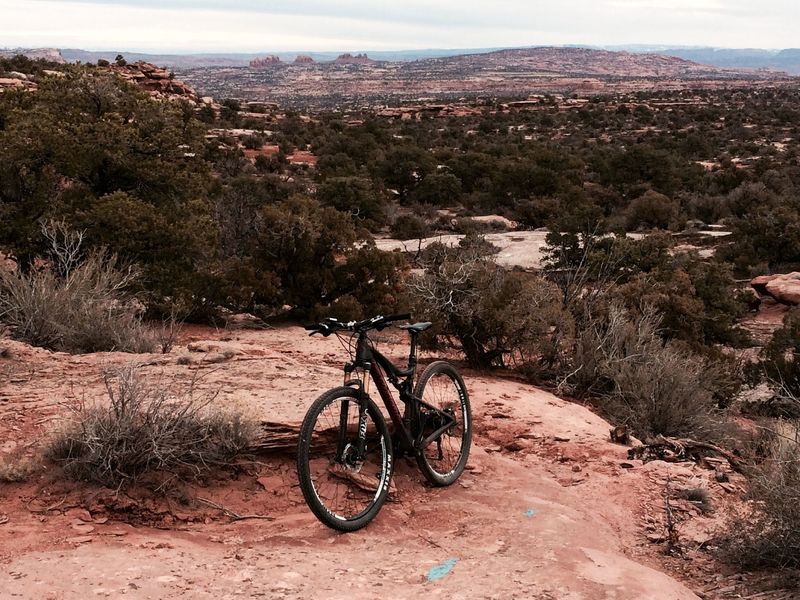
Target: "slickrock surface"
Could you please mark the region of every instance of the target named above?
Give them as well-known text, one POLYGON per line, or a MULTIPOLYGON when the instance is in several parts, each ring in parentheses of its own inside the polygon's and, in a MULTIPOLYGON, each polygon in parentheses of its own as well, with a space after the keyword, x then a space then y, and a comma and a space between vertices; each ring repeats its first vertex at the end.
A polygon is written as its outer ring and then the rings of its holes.
MULTIPOLYGON (((141 598, 417 598, 428 594, 444 598, 654 599, 673 600, 697 598, 690 588, 705 590, 705 598, 730 597, 714 591, 731 588, 738 594, 747 588, 702 551, 731 503, 739 503, 744 479, 731 472, 727 490, 714 481, 714 471, 691 463, 674 464, 628 460, 626 447, 608 442, 610 425, 587 409, 518 380, 463 370, 473 403, 474 439, 468 470, 451 488, 428 488, 413 462, 400 459, 395 475, 396 492, 374 522, 363 531, 343 536, 324 527, 308 512, 297 485, 292 452, 263 455, 216 479, 183 485, 166 499, 136 488, 118 492, 63 481, 55 467, 39 468, 23 483, 0 484, 0 596, 22 599, 112 597, 141 598), (686 500, 673 501, 688 560, 664 558, 664 488, 667 476, 673 489, 706 487, 717 512, 706 515, 686 500), (233 521, 206 500, 242 515, 269 515, 275 519, 233 521)), ((297 425, 315 396, 339 382, 344 355, 335 339, 309 338, 299 326, 262 330, 220 330, 186 326, 176 347, 168 354, 133 355, 109 353, 75 356, 50 352, 3 339, 0 346, 0 461, 36 459, 51 430, 64 422, 81 403, 103 402, 102 370, 135 361, 149 378, 176 388, 195 382, 198 392, 217 391, 216 407, 237 407, 254 420, 297 425)), ((406 350, 403 334, 386 331, 378 343, 398 361, 406 350)))

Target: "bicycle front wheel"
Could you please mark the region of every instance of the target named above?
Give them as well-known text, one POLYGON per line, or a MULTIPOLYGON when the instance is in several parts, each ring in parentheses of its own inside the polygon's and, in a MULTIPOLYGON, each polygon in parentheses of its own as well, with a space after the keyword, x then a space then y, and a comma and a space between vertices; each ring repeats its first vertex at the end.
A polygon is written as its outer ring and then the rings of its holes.
MULTIPOLYGON (((462 378, 454 366, 444 361, 438 361, 429 365, 421 375, 415 387, 414 395, 427 404, 447 414, 454 419, 455 423, 432 442, 418 452, 417 461, 421 471, 429 482, 437 486, 448 486, 455 482, 462 473, 466 465, 470 451, 472 432, 471 410, 467 390, 462 378)), ((423 424, 423 437, 433 433, 442 426, 441 419, 431 411, 421 407, 420 411, 423 424)))
POLYGON ((358 390, 348 387, 339 387, 326 392, 312 404, 302 424, 298 449, 297 470, 301 489, 308 506, 319 520, 331 528, 346 532, 358 530, 366 525, 377 515, 389 492, 393 463, 391 440, 385 421, 375 404, 368 397, 360 401, 358 390), (359 431, 365 432, 366 439, 362 449, 359 439, 359 431))

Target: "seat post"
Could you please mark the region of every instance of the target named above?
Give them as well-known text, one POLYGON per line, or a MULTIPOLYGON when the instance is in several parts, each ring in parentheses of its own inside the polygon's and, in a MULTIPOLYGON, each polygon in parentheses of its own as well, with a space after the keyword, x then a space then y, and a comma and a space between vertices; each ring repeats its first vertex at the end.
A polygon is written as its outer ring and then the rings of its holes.
POLYGON ((410 336, 411 336, 409 357, 408 362, 408 368, 410 369, 416 367, 416 354, 417 338, 418 332, 413 330, 409 330, 410 336))

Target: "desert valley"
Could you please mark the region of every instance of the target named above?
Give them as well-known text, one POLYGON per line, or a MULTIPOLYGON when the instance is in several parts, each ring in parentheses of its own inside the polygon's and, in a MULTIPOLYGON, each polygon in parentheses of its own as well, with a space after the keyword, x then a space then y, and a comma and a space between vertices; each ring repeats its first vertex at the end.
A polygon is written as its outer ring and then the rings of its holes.
MULTIPOLYGON (((796 599, 800 552, 800 399, 800 79, 782 70, 711 66, 664 54, 547 46, 400 60, 353 52, 329 57, 260 55, 232 64, 163 66, 120 56, 76 63, 57 50, 0 52, 0 594, 9 598, 537 598, 796 599), (421 364, 445 357, 460 369, 470 396, 472 449, 463 475, 448 488, 428 485, 411 456, 397 457, 386 506, 368 527, 347 535, 324 527, 306 506, 296 473, 298 436, 306 410, 323 391, 340 384, 348 353, 334 337, 310 338, 301 326, 331 317, 352 320, 408 311, 433 325, 421 338, 421 364)), ((408 348, 406 332, 387 327, 372 340, 400 365, 408 348)))

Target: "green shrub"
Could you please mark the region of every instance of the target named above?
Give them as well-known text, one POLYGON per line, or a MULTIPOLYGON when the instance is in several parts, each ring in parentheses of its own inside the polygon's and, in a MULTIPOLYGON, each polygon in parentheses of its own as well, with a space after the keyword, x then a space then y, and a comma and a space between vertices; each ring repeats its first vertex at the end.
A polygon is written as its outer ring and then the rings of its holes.
POLYGON ((627 230, 635 230, 641 228, 652 228, 665 229, 676 228, 681 225, 680 204, 676 201, 671 199, 664 195, 649 189, 641 196, 633 200, 628 209, 627 230))
POLYGON ((372 228, 386 224, 386 201, 383 194, 371 180, 361 177, 330 177, 318 186, 317 197, 324 205, 331 206, 343 212, 350 213, 357 222, 365 222, 368 227, 372 228))
POLYGON ((795 398, 800 397, 800 308, 794 308, 784 319, 783 326, 774 333, 773 337, 763 350, 760 363, 761 368, 774 389, 779 394, 795 398))
POLYGON ((448 248, 440 244, 432 244, 425 252, 423 258, 426 273, 414 277, 407 283, 407 294, 415 317, 434 321, 433 343, 458 342, 469 364, 479 367, 511 365, 529 368, 550 367, 561 359, 561 341, 571 328, 571 320, 562 307, 559 290, 554 284, 534 275, 518 272, 507 272, 490 258, 494 248, 480 236, 468 237, 456 248, 448 248))
POLYGON ((422 218, 416 215, 410 214, 397 216, 391 227, 391 234, 394 238, 402 240, 421 239, 428 237, 432 234, 432 229, 428 223, 422 218))
POLYGON ((111 73, 81 66, 66 68, 64 77, 44 77, 35 93, 22 95, 0 94, 0 215, 0 245, 26 272, 49 245, 38 226, 42 219, 63 219, 75 229, 85 230, 84 249, 106 247, 127 263, 136 264, 143 273, 139 283, 159 297, 199 298, 193 283, 208 269, 216 247, 215 232, 206 198, 213 182, 209 163, 203 160, 204 132, 191 107, 183 103, 158 101, 111 73))

